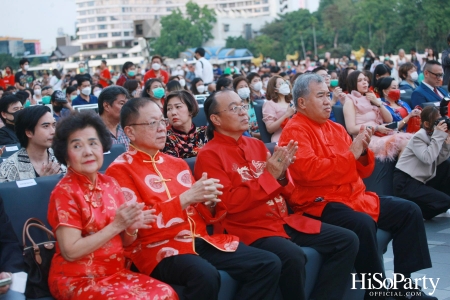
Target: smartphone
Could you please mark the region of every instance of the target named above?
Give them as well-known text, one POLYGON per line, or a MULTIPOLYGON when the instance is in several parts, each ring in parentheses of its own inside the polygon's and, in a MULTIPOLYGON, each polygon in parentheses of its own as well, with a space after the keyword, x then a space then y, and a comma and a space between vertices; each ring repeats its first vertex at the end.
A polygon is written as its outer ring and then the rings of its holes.
POLYGON ((12 279, 10 276, 9 278, 1 279, 0 280, 0 287, 6 286, 11 284, 12 283, 12 279))
POLYGON ((397 122, 391 122, 393 123, 386 124, 385 127, 391 129, 397 129, 398 127, 397 122))

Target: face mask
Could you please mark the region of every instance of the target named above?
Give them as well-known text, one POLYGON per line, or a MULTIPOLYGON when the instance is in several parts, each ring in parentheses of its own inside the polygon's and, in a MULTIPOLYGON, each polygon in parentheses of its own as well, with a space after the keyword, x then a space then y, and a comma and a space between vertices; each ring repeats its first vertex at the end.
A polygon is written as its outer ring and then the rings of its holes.
POLYGON ((334 65, 336 63, 334 61, 330 61, 330 65, 334 65))
POLYGON ((42 95, 41 94, 41 89, 36 89, 35 91, 34 89, 34 94, 38 96, 42 95))
POLYGON ((267 88, 268 82, 269 81, 264 81, 263 84, 264 88, 267 88))
POLYGON ((28 71, 29 67, 29 65, 24 65, 24 68, 22 68, 26 71, 28 71))
POLYGON ((400 99, 400 90, 396 89, 398 90, 393 90, 389 91, 388 96, 390 99, 396 102, 400 99))
POLYGON ((312 67, 314 67, 315 66, 315 62, 311 62, 310 65, 312 67))
POLYGON ((352 55, 350 58, 352 59, 350 60, 355 60, 355 56, 352 55))
POLYGON ((87 96, 89 96, 91 93, 92 89, 89 85, 89 87, 86 87, 81 90, 81 93, 87 96))
POLYGON ((80 91, 81 90, 77 89, 77 95, 80 95, 80 91))
POLYGON ((244 72, 248 72, 248 68, 244 68, 244 72))
POLYGON ((103 90, 97 90, 95 91, 94 92, 94 96, 96 96, 98 98, 102 91, 103 90))
POLYGON ((203 85, 199 85, 201 86, 197 86, 197 90, 201 95, 205 90, 205 86, 203 85))
POLYGON ((262 89, 262 82, 260 81, 254 84, 253 85, 253 89, 258 92, 262 89))
POLYGON ((333 87, 337 87, 338 85, 338 79, 331 79, 330 82, 330 86, 333 87))
POLYGON ((165 96, 164 95, 165 93, 164 88, 158 87, 160 88, 156 88, 152 90, 153 94, 153 97, 157 99, 160 99, 165 96))
POLYGON ((80 67, 79 69, 80 73, 84 73, 85 72, 85 68, 84 67, 80 67))
POLYGON ((25 108, 30 106, 30 101, 27 99, 24 105, 25 108))
POLYGON ((58 105, 59 106, 53 106, 53 111, 57 113, 62 112, 60 111, 64 108, 63 107, 58 105))
POLYGON ((13 123, 15 122, 16 119, 17 121, 17 116, 20 111, 20 110, 17 111, 11 114, 8 114, 12 116, 12 120, 6 119, 9 121, 13 123))
POLYGON ((410 77, 412 81, 417 81, 418 79, 418 74, 415 70, 413 73, 411 73, 410 77))
POLYGON ((42 103, 45 104, 50 104, 51 98, 51 96, 45 96, 43 97, 42 98, 42 103))
POLYGON ((278 88, 278 92, 283 95, 288 95, 290 93, 290 89, 289 85, 285 84, 283 84, 278 88))
POLYGON ((234 67, 234 64, 232 63, 230 63, 230 67, 234 67))
POLYGON ((179 82, 182 87, 185 87, 186 81, 185 83, 185 79, 180 79, 179 82))
POLYGON ((250 93, 250 89, 248 87, 246 88, 242 88, 237 90, 237 92, 241 99, 247 99, 249 97, 250 93))
POLYGON ((127 72, 128 76, 132 77, 136 75, 136 72, 133 70, 131 70, 127 72))
POLYGON ((181 67, 178 66, 177 69, 178 71, 181 70, 181 67))
POLYGON ((71 101, 73 101, 76 97, 77 99, 77 95, 73 95, 71 96, 70 97, 71 101))
POLYGON ((156 70, 157 71, 161 69, 161 64, 157 63, 153 63, 152 65, 152 69, 156 70))

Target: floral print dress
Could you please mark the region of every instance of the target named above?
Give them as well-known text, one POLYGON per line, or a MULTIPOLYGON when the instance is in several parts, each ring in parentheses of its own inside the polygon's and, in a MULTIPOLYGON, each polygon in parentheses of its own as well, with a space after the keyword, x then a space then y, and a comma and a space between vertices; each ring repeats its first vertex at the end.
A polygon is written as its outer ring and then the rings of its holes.
POLYGON ((172 127, 168 128, 166 143, 165 147, 162 152, 172 156, 184 159, 197 156, 199 150, 207 143, 206 130, 207 126, 195 127, 195 124, 192 124, 191 130, 187 134, 176 129, 172 127))
MULTIPOLYGON (((48 281, 51 293, 57 300, 72 299, 134 299, 141 300, 148 299, 153 300, 178 299, 177 295, 170 286, 146 275, 135 273, 125 269, 125 262, 124 251, 120 235, 116 235, 97 250, 75 261, 71 262, 64 259, 57 242, 56 252, 53 258, 48 281)), ((57 185, 51 195, 48 213, 48 220, 54 232, 62 225, 80 230, 83 237, 91 235, 101 230, 113 221, 117 208, 125 202, 122 192, 116 181, 110 177, 98 173, 95 185, 86 177, 69 168, 69 172, 57 185)))

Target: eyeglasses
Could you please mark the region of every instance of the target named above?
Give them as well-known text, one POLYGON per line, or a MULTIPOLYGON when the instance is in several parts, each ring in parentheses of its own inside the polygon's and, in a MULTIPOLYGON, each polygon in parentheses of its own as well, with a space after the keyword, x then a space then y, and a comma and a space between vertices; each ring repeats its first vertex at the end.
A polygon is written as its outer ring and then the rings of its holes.
POLYGON ((444 74, 443 73, 439 74, 433 73, 435 72, 427 71, 430 73, 434 75, 439 79, 439 78, 443 78, 444 74))
POLYGON ((245 105, 238 106, 234 106, 229 109, 224 110, 217 112, 213 113, 216 114, 218 114, 222 112, 229 111, 234 112, 232 113, 236 114, 240 113, 241 110, 248 111, 248 110, 250 106, 249 104, 245 104, 245 105))
POLYGON ((331 75, 327 74, 321 74, 320 76, 324 78, 331 78, 331 75))
POLYGON ((135 123, 127 125, 129 126, 136 126, 140 125, 149 126, 151 130, 152 129, 155 129, 159 127, 157 126, 163 125, 161 126, 167 127, 169 124, 169 120, 164 118, 164 119, 159 120, 157 121, 153 121, 145 123, 135 123))

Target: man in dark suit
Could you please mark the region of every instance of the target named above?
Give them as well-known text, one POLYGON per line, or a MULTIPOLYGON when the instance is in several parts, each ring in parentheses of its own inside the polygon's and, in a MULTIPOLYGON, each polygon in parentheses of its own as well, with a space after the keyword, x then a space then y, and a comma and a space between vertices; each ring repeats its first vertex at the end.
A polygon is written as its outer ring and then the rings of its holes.
POLYGON ((415 107, 416 105, 420 105, 425 102, 437 102, 448 96, 448 94, 445 90, 441 88, 443 76, 444 75, 442 66, 439 62, 434 60, 429 60, 424 67, 424 79, 422 83, 416 89, 411 95, 411 99, 412 107, 415 107))
MULTIPOLYGON (((0 279, 4 279, 10 277, 12 273, 24 271, 23 253, 13 229, 11 222, 4 209, 3 201, 0 197, 0 279)), ((25 299, 24 295, 14 291, 9 290, 10 285, 0 287, 0 300, 14 300, 25 299)))

